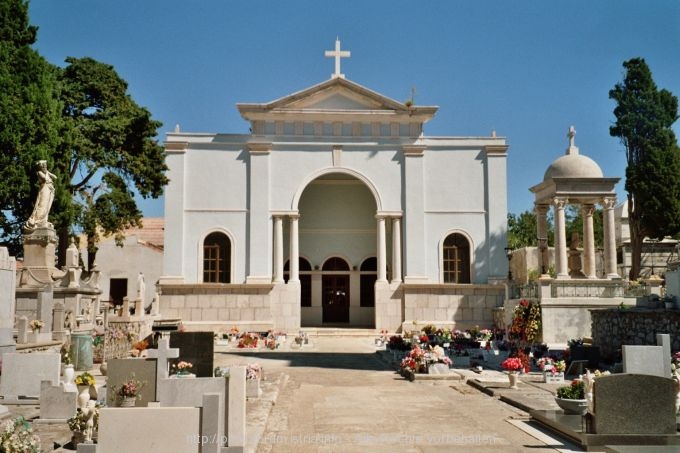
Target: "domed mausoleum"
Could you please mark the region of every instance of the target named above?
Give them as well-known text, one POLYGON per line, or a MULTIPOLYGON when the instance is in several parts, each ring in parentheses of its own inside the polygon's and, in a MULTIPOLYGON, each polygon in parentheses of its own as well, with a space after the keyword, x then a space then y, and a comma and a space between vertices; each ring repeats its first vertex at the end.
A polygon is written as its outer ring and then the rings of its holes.
POLYGON ((607 279, 617 279, 621 277, 617 274, 614 214, 614 207, 616 203, 615 185, 621 179, 604 177, 601 169, 596 162, 580 153, 574 142, 575 131, 573 125, 568 132, 569 144, 565 154, 554 161, 546 170, 543 181, 530 189, 535 195, 535 204, 537 215, 537 232, 540 244, 540 266, 544 275, 547 268, 547 213, 551 205, 553 206, 555 223, 555 269, 557 279, 571 279, 568 268, 567 241, 565 227, 565 207, 569 204, 580 205, 583 218, 583 275, 589 279, 596 279, 595 242, 594 238, 593 215, 596 204, 603 206, 604 241, 604 266, 607 279))

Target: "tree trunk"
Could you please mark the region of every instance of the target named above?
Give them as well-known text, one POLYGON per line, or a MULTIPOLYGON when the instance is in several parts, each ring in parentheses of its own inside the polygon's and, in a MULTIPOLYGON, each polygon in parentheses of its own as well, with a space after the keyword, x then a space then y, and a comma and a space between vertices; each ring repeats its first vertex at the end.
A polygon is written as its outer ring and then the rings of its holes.
POLYGON ((57 247, 57 263, 56 268, 62 268, 66 263, 66 251, 69 245, 69 226, 58 226, 57 229, 58 242, 57 247))
POLYGON ((628 198, 628 210, 631 252, 631 268, 629 274, 629 278, 632 282, 640 276, 641 264, 642 247, 644 239, 644 233, 641 229, 640 225, 640 221, 637 214, 633 197, 629 193, 628 198))
POLYGON ((90 271, 93 269, 95 262, 96 256, 98 249, 95 239, 95 235, 88 234, 87 237, 88 264, 87 262, 88 269, 86 270, 90 271))

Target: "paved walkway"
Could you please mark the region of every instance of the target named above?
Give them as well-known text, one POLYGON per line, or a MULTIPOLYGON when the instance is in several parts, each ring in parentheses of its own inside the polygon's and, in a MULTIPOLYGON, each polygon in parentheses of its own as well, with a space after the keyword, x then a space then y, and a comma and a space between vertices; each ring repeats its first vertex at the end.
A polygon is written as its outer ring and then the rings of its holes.
POLYGON ((525 432, 534 429, 528 422, 528 414, 519 408, 556 408, 551 391, 558 386, 521 382, 519 390, 509 390, 507 377, 498 371, 484 371, 479 374, 465 369, 457 372, 461 380, 419 380, 407 383, 376 351, 371 338, 312 337, 312 346, 304 346, 301 351, 278 351, 266 353, 236 352, 216 353, 216 363, 222 365, 257 362, 264 367, 267 380, 264 384, 265 394, 258 400, 250 401, 248 410, 250 447, 259 453, 278 452, 423 452, 468 451, 539 452, 561 450, 568 451, 570 447, 535 431, 538 438, 525 432))
MULTIPOLYGON (((526 409, 556 409, 553 397, 556 385, 538 384, 538 376, 524 378, 518 391, 508 389, 507 377, 498 371, 488 370, 478 373, 468 370, 455 370, 457 380, 419 380, 408 382, 395 373, 393 366, 373 346, 373 337, 310 337, 311 344, 302 348, 252 352, 217 346, 215 354, 215 366, 256 362, 264 367, 263 396, 247 402, 247 420, 248 450, 256 453, 283 452, 411 452, 488 451, 517 452, 578 451, 538 430, 530 423, 526 409)), ((40 435, 44 451, 69 451, 61 447, 53 448, 54 442, 60 446, 68 442, 71 434, 65 424, 53 425, 35 424, 34 429, 40 435)), ((13 415, 22 414, 29 420, 37 416, 39 411, 37 406, 9 406, 13 415)))

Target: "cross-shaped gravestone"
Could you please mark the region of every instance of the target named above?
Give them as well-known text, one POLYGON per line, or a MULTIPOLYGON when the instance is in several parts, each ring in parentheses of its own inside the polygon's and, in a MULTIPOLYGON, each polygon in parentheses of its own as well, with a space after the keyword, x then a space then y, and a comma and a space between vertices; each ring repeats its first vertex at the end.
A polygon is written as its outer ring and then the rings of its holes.
POLYGON ((157 358, 156 371, 157 380, 162 379, 166 379, 169 377, 168 364, 168 359, 177 358, 179 357, 179 348, 169 348, 169 338, 160 338, 157 349, 150 349, 148 354, 150 358, 157 358))
POLYGON ((331 78, 345 78, 344 74, 340 73, 340 59, 346 57, 351 57, 351 51, 341 51, 340 42, 338 38, 336 38, 335 46, 335 50, 331 51, 325 51, 325 57, 335 58, 335 72, 331 76, 331 78))

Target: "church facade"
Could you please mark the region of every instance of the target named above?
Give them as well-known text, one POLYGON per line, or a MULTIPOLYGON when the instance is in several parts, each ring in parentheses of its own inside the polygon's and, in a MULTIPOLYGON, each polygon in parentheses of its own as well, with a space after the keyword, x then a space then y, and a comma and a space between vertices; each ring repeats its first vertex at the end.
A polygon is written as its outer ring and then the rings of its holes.
POLYGON ((507 142, 502 137, 426 137, 422 126, 436 115, 437 107, 398 102, 347 79, 339 71, 340 45, 336 47, 336 70, 329 80, 268 103, 236 105, 243 119, 250 123, 250 134, 169 133, 165 143, 170 182, 166 189, 164 267, 160 285, 161 313, 167 317, 180 317, 189 329, 287 330, 322 326, 363 327, 396 331, 412 323, 435 323, 461 328, 492 325, 494 308, 502 306, 507 273, 506 240, 507 197, 506 180, 507 142))

